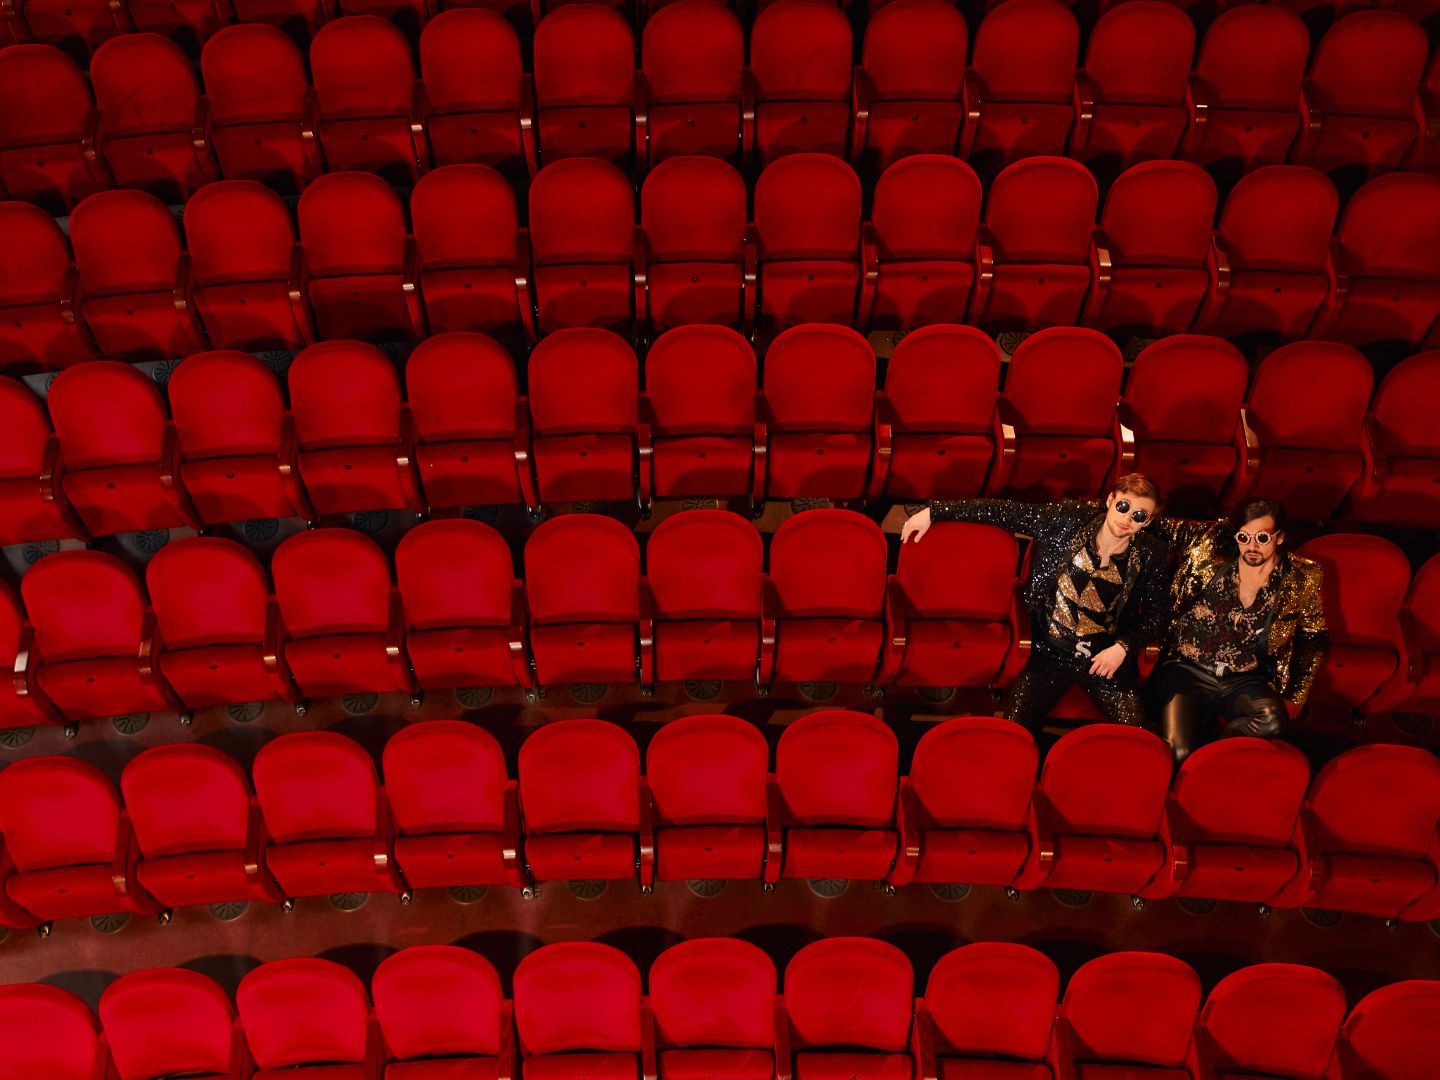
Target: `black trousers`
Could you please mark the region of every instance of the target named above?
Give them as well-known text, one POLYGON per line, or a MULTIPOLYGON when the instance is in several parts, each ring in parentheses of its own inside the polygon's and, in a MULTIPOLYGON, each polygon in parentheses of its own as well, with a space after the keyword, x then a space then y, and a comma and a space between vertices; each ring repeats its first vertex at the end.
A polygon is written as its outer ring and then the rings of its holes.
POLYGON ((1285 702, 1264 673, 1256 671, 1222 675, 1182 660, 1170 659, 1153 676, 1159 687, 1157 695, 1162 734, 1175 752, 1177 764, 1204 742, 1216 726, 1220 727, 1220 737, 1243 736, 1274 738, 1282 733, 1287 713, 1285 702))
POLYGON ((1110 679, 1090 674, 1091 658, 1068 655, 1044 640, 1036 640, 1025 666, 1007 691, 1003 707, 1006 718, 1024 726, 1038 736, 1047 716, 1072 685, 1079 685, 1109 722, 1140 726, 1144 721, 1144 710, 1137 687, 1138 674, 1135 662, 1129 656, 1110 679))

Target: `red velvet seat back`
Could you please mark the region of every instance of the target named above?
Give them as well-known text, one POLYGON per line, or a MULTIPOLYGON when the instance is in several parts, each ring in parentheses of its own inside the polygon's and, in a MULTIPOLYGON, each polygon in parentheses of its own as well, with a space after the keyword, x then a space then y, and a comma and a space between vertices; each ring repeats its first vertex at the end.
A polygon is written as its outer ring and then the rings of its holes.
MULTIPOLYGON (((681 826, 740 823, 753 824, 764 820, 766 809, 765 787, 769 753, 765 739, 755 727, 743 720, 725 715, 689 715, 659 729, 647 747, 645 772, 654 802, 657 821, 663 826, 681 826)), ((677 1034, 684 1017, 676 1012, 666 1029, 677 1044, 704 1042, 677 1034)), ((741 1029, 752 1033, 758 1029, 748 1022, 741 1029)), ((727 1045, 720 1041, 712 1041, 710 1045, 727 1045)), ((652 970, 652 995, 655 975, 652 970)))
POLYGON ((385 743, 383 771, 397 830, 401 835, 447 833, 500 832, 504 824, 504 794, 508 778, 503 753, 494 737, 481 727, 459 721, 438 720, 414 724, 396 733, 385 743))
MULTIPOLYGON (((358 743, 338 733, 317 731, 283 735, 264 745, 253 762, 252 775, 267 829, 274 843, 282 844, 315 840, 358 839, 374 835, 378 797, 378 777, 371 757, 358 743)), ((242 989, 240 1004, 242 1016, 246 1013, 242 989)), ((261 1065, 259 1048, 251 1044, 261 1065)))
POLYGON ((771 1049, 774 1044, 774 1010, 777 979, 774 963, 758 946, 734 938, 694 938, 665 949, 650 967, 648 984, 655 1020, 657 1045, 661 1048, 709 1047, 771 1049))
POLYGON ((99 551, 66 551, 55 553, 35 565, 21 580, 21 593, 35 630, 37 650, 45 660, 53 663, 113 656, 137 656, 145 617, 145 603, 136 574, 117 558, 99 551))
POLYGON ((791 1046, 797 1050, 831 1046, 853 1046, 899 1054, 907 1049, 914 996, 914 976, 908 957, 893 945, 869 938, 834 937, 810 943, 794 955, 784 971, 783 991, 791 1029, 791 1046))
POLYGON ((1058 826, 1068 833, 1149 839, 1157 834, 1174 763, 1167 744, 1147 731, 1113 725, 1096 725, 1079 728, 1062 737, 1046 757, 1039 783, 1058 826))
POLYGON ((110 866, 116 855, 122 808, 119 795, 110 779, 92 764, 74 758, 51 756, 27 758, 13 763, 0 773, 0 819, 4 822, 6 850, 18 871, 24 873, 73 866, 110 866))
POLYGON ((898 747, 894 733, 882 720, 868 714, 827 708, 808 714, 786 727, 778 743, 775 772, 791 821, 798 826, 835 824, 867 828, 889 828, 893 824, 898 765, 898 747))
POLYGON ((1217 1069, 1300 1077, 1321 1077, 1329 1067, 1341 1024, 1345 1016, 1345 992, 1335 977, 1312 967, 1291 964, 1270 963, 1252 965, 1223 978, 1210 992, 1198 1023, 1210 1063, 1217 1069))
POLYGON ((335 634, 383 632, 388 622, 390 575, 385 554, 369 537, 346 529, 330 528, 305 531, 285 540, 273 555, 271 571, 286 630, 293 639, 335 634))
POLYGON ((1016 831, 1025 829, 1038 767, 1038 754, 1032 736, 1011 722, 992 717, 964 717, 948 720, 926 732, 916 747, 909 776, 922 817, 919 827, 1007 830, 1016 831))
POLYGON ((925 988, 924 1004, 933 1022, 937 1055, 976 1056, 998 1054, 1034 1061, 1044 1058, 1049 1048, 1059 986, 1059 975, 1053 962, 1037 950, 1017 943, 987 942, 966 945, 944 954, 932 969, 925 988))
POLYGON ((140 971, 122 975, 106 988, 98 1005, 107 1043, 120 1080, 148 1080, 152 1077, 191 1074, 226 1074, 231 1068, 233 1028, 236 1013, 229 997, 214 980, 197 972, 173 967, 140 971))
POLYGON ((527 541, 524 558, 526 595, 531 618, 537 625, 573 622, 621 622, 637 620, 639 613, 639 549, 633 532, 613 519, 596 515, 570 515, 543 523, 527 541))
POLYGON ((638 828, 640 756, 633 739, 624 729, 602 720, 561 720, 535 730, 523 743, 519 754, 518 777, 527 834, 585 831, 632 831, 638 828))
POLYGON ((182 649, 213 645, 261 644, 265 637, 269 586, 263 569, 254 554, 237 542, 218 537, 193 537, 173 541, 154 555, 146 569, 147 586, 163 641, 168 649, 182 649))
POLYGON ((239 1012, 254 1062, 262 1069, 278 1069, 307 1064, 359 1064, 365 1060, 369 1004, 364 985, 354 973, 334 961, 306 958, 272 961, 254 969, 242 979, 235 994, 239 1012))
POLYGON ((495 1057, 501 1052, 501 1018, 504 996, 497 974, 490 962, 470 949, 447 945, 419 945, 402 949, 382 961, 370 982, 376 1011, 387 1047, 398 1061, 440 1055, 495 1057))
POLYGON ((583 1050, 639 1053, 641 1044, 640 1017, 641 979, 633 961, 617 948, 596 942, 564 942, 544 946, 525 956, 516 968, 514 978, 515 1017, 522 1054, 526 1056, 583 1050))
MULTIPOLYGON (((150 859, 197 852, 244 852, 247 840, 251 794, 249 779, 235 759, 213 747, 200 744, 175 744, 146 750, 127 764, 121 778, 121 790, 144 857, 150 859)), ((159 1075, 185 1070, 158 1070, 159 1075)))
POLYGON ((1076 1060, 1136 1062, 1173 1068, 1183 1064, 1190 1043, 1201 994, 1199 978, 1191 967, 1173 956, 1147 952, 1120 952, 1102 956, 1083 965, 1070 979, 1064 997, 1064 1010, 1073 1031, 1076 1060))

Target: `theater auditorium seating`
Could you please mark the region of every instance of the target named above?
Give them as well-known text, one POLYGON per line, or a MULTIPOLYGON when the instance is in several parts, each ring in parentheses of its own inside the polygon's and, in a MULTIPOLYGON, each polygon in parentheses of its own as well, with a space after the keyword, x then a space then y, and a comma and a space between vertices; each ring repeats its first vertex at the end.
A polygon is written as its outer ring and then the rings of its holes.
POLYGON ((613 945, 569 940, 535 948, 516 966, 510 1000, 490 960, 466 947, 422 944, 396 950, 378 965, 367 987, 352 971, 332 961, 305 957, 262 963, 240 980, 234 1001, 207 975, 176 968, 135 971, 115 978, 100 997, 99 1016, 70 991, 36 983, 0 986, 0 1065, 22 1076, 39 1067, 58 1080, 83 1080, 112 1068, 122 1080, 183 1072, 265 1076, 320 1065, 328 1075, 412 1077, 495 1070, 504 1075, 574 1076, 576 1069, 630 1071, 644 1061, 676 1075, 701 1066, 761 1074, 790 1069, 794 1075, 840 1067, 870 1076, 968 1071, 1082 1077, 1115 1074, 1318 1076, 1420 1080, 1427 1075, 1440 994, 1435 980, 1410 979, 1381 986, 1358 1000, 1347 1014, 1340 983, 1317 967, 1277 963, 1248 964, 1220 980, 1203 999, 1198 975, 1184 960, 1140 950, 1104 953, 1079 966, 1063 986, 1055 965, 1032 946, 996 942, 970 943, 944 953, 920 986, 904 951, 883 940, 835 936, 815 940, 794 953, 781 976, 765 951, 739 938, 692 938, 655 954, 644 981, 636 961, 613 945))

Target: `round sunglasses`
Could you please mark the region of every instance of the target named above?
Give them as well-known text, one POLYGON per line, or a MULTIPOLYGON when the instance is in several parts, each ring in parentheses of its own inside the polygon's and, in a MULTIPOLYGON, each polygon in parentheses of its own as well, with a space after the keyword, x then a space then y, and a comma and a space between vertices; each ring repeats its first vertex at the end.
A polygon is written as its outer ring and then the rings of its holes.
POLYGON ((1113 505, 1114 510, 1122 515, 1128 514, 1133 522, 1140 524, 1146 523, 1151 518, 1151 512, 1144 509, 1136 509, 1131 513, 1131 503, 1125 499, 1119 499, 1113 505))
MULTIPOLYGON (((1262 547, 1267 546, 1271 543, 1275 535, 1264 531, 1256 532, 1253 537, 1257 545, 1262 547)), ((1235 534, 1235 539, 1239 545, 1244 546, 1250 543, 1252 535, 1244 531, 1240 531, 1235 534)))

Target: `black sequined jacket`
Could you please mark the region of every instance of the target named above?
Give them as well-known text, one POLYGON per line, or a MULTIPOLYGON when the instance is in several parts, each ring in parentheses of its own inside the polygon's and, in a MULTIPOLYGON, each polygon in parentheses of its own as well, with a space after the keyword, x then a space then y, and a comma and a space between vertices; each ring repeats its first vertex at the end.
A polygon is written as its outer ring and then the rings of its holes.
MULTIPOLYGON (((975 499, 958 501, 931 501, 931 523, 958 521, 994 525, 1031 538, 1030 571, 1023 593, 1036 634, 1045 624, 1058 587, 1059 577, 1083 545, 1100 530, 1106 508, 1098 502, 1067 501, 1058 503, 1033 504, 1001 499, 975 499)), ((1136 659, 1145 646, 1157 641, 1169 618, 1167 551, 1164 542, 1143 532, 1133 537, 1127 564, 1126 593, 1120 610, 1116 640, 1126 648, 1127 660, 1136 659)))

